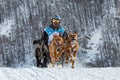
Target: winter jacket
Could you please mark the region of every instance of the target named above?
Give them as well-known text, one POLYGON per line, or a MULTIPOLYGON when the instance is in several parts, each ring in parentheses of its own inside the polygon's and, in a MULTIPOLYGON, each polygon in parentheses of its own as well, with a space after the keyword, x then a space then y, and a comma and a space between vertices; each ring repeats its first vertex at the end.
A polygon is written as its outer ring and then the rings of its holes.
POLYGON ((60 26, 56 29, 52 27, 52 25, 49 26, 44 29, 43 35, 42 33, 42 38, 40 39, 44 40, 46 45, 48 46, 49 42, 48 42, 50 37, 51 37, 52 34, 57 33, 62 34, 62 36, 64 36, 68 37, 67 33, 64 28, 60 26))

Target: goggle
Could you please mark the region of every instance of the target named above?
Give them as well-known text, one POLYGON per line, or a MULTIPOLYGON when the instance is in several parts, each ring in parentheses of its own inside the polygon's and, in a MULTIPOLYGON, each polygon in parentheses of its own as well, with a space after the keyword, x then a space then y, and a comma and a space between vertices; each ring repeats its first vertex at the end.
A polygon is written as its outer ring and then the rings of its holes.
POLYGON ((61 20, 53 19, 52 22, 54 23, 55 22, 59 23, 60 21, 61 20))

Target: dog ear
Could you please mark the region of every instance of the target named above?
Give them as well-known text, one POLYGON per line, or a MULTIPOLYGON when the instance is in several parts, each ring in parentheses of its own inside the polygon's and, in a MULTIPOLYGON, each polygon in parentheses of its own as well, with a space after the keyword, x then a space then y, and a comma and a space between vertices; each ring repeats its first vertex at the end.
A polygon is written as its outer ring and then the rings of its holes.
POLYGON ((38 42, 39 45, 41 45, 41 41, 43 40, 39 39, 38 42))
POLYGON ((74 31, 74 34, 77 35, 78 35, 77 31, 74 31))
POLYGON ((33 42, 33 46, 34 45, 38 43, 38 40, 34 40, 33 42))
POLYGON ((69 37, 73 34, 71 32, 68 32, 68 37, 69 37))
POLYGON ((77 34, 77 31, 74 31, 75 34, 77 34))

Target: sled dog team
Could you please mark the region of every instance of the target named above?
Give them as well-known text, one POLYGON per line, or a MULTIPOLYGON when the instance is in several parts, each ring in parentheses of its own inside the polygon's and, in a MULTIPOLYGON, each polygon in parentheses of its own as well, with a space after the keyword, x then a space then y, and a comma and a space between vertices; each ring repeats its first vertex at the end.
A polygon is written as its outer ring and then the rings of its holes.
MULTIPOLYGON (((36 48, 36 56, 35 54, 37 61, 37 67, 39 64, 39 59, 38 61, 39 57, 41 59, 43 57, 42 54, 46 55, 49 53, 45 51, 48 51, 49 49, 50 62, 54 68, 54 66, 55 62, 59 61, 59 60, 63 53, 65 56, 65 61, 66 63, 70 62, 72 64, 71 67, 72 68, 74 68, 74 64, 76 59, 77 52, 79 47, 79 45, 77 37, 77 33, 75 32, 76 33, 71 34, 73 33, 68 33, 68 38, 64 37, 63 37, 60 35, 53 35, 53 38, 48 47, 48 50, 47 49, 45 46, 41 46, 41 44, 39 44, 40 48, 40 50, 36 48)), ((45 65, 46 67, 47 63, 47 59, 46 58, 43 64, 43 66, 45 65)), ((43 43, 42 41, 39 43, 43 43)))

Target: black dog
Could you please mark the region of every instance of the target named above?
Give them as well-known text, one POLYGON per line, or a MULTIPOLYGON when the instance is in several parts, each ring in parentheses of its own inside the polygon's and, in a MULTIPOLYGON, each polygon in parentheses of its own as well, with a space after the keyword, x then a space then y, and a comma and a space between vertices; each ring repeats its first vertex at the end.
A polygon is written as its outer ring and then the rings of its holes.
POLYGON ((44 40, 34 40, 33 42, 34 46, 36 44, 38 44, 38 46, 35 51, 35 55, 37 63, 37 67, 47 67, 48 57, 49 59, 48 55, 49 57, 49 51, 47 47, 44 42, 44 40))

